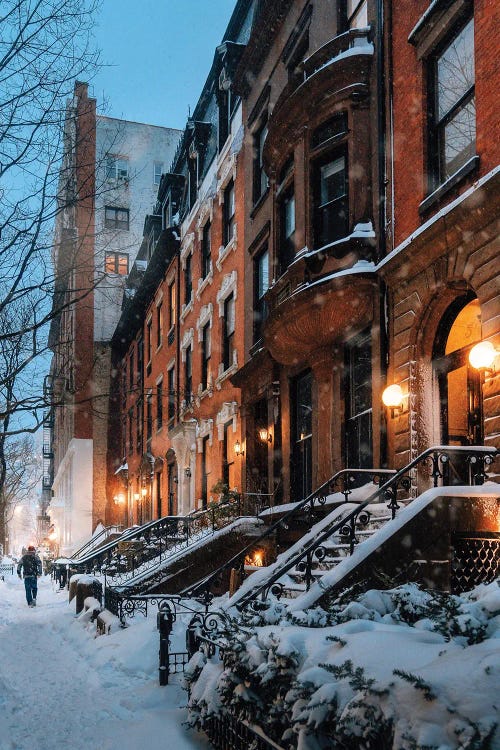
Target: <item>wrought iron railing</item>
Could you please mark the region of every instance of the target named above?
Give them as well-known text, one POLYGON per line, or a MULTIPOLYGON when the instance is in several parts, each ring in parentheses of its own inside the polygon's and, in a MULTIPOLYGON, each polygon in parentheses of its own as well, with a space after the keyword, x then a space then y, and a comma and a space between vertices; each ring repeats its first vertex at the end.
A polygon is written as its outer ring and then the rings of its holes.
POLYGON ((336 492, 343 494, 346 503, 355 485, 358 480, 369 479, 378 485, 383 477, 395 475, 395 470, 379 469, 343 469, 335 474, 316 490, 288 511, 280 515, 279 519, 268 527, 235 555, 209 575, 181 592, 183 596, 199 599, 207 609, 213 598, 212 590, 222 579, 223 575, 233 568, 238 570, 240 574, 244 576, 244 565, 245 557, 260 543, 267 538, 273 536, 278 530, 287 528, 290 523, 300 519, 305 531, 309 528, 318 520, 320 509, 324 508, 328 496, 336 492))
POLYGON ((98 545, 102 545, 103 540, 106 540, 108 536, 115 533, 119 534, 123 533, 123 525, 112 525, 114 526, 105 527, 99 532, 93 536, 86 542, 72 555, 72 559, 76 560, 94 550, 98 545))
POLYGON ((197 511, 186 516, 167 516, 135 528, 126 530, 119 538, 71 561, 62 565, 69 568, 70 573, 80 572, 91 574, 101 573, 105 578, 105 585, 122 585, 154 568, 162 565, 166 558, 223 528, 241 515, 241 503, 239 499, 235 499, 230 502, 217 503, 204 510, 197 511))
POLYGON ((351 29, 331 39, 304 61, 302 65, 306 79, 329 62, 333 60, 343 53, 358 46, 365 46, 369 42, 370 34, 370 28, 364 29, 351 29))
POLYGON ((481 485, 487 477, 485 470, 499 455, 498 449, 479 446, 438 446, 429 448, 396 473, 365 500, 340 520, 336 517, 313 539, 307 540, 296 553, 275 564, 265 582, 257 584, 244 593, 235 605, 241 609, 260 598, 265 599, 268 593, 272 592, 279 597, 286 587, 278 579, 300 564, 306 580, 306 588, 309 588, 312 578, 312 566, 314 561, 322 559, 325 554, 324 543, 335 534, 339 534, 351 553, 357 543, 356 532, 358 524, 366 525, 362 515, 367 513, 366 509, 369 504, 388 500, 387 506, 394 518, 399 507, 400 490, 408 492, 413 484, 409 472, 421 466, 427 466, 434 487, 439 487, 440 481, 445 483, 449 477, 447 469, 452 457, 459 457, 465 464, 467 472, 467 486, 481 485))

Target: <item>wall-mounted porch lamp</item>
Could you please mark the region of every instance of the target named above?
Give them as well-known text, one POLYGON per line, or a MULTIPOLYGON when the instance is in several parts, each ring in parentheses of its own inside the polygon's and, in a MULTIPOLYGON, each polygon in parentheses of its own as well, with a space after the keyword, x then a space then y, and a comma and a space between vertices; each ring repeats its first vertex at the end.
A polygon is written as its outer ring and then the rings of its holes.
POLYGON ((403 392, 400 385, 394 384, 385 388, 382 394, 382 400, 385 406, 391 409, 391 417, 395 417, 402 413, 403 409, 403 398, 404 400, 403 392))
POLYGON ((258 431, 259 438, 262 443, 266 443, 267 442, 272 443, 272 436, 270 432, 267 428, 263 427, 265 428, 260 428, 258 431))
POLYGON ((125 502, 125 496, 123 493, 119 493, 113 497, 113 501, 115 505, 123 505, 125 502))
POLYGON ((493 344, 489 341, 482 341, 473 346, 469 353, 469 362, 472 367, 482 372, 495 372, 494 363, 498 353, 493 344))
POLYGON ((138 492, 135 492, 133 496, 133 497, 136 502, 139 501, 141 496, 140 495, 138 492))
POLYGON ((234 452, 236 456, 243 456, 244 454, 244 450, 243 450, 239 440, 237 440, 234 445, 234 452))

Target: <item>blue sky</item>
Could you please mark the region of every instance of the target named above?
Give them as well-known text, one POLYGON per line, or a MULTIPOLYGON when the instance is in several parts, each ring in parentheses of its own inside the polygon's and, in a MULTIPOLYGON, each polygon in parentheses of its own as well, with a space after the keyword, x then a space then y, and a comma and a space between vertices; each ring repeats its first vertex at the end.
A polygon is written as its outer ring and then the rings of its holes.
POLYGON ((153 124, 184 128, 189 107, 194 108, 211 65, 215 48, 220 42, 236 0, 102 0, 102 9, 97 18, 96 41, 106 66, 91 83, 91 91, 98 101, 99 111, 112 116, 153 124), (108 103, 102 108, 103 97, 108 103))

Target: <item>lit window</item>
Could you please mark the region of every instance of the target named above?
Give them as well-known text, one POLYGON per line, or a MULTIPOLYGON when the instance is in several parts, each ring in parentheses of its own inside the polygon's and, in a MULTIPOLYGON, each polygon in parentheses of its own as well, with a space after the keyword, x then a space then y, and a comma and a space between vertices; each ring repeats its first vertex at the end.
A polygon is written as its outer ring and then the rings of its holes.
POLYGON ((111 273, 121 275, 128 275, 129 255, 124 253, 108 252, 105 258, 105 269, 106 273, 111 273))
POLYGON ((431 148, 430 152, 431 170, 434 182, 433 187, 439 185, 456 172, 470 159, 475 155, 476 141, 475 100, 474 33, 474 22, 472 18, 437 55, 432 59, 430 73, 430 91, 433 96, 430 129, 431 148))
POLYGON ((104 223, 106 228, 128 230, 129 228, 129 210, 125 208, 106 206, 105 209, 105 221, 104 223))

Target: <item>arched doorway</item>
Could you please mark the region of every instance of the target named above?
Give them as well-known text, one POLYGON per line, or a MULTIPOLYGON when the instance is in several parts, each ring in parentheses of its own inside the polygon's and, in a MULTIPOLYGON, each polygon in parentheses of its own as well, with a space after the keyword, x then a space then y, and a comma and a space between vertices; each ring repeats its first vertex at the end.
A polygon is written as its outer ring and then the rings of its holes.
POLYGON ((447 310, 439 326, 434 344, 433 359, 433 367, 439 387, 441 439, 442 443, 456 446, 477 445, 483 443, 483 427, 481 381, 480 373, 469 365, 468 355, 474 344, 481 340, 481 314, 479 302, 474 295, 469 294, 456 300, 447 310))

